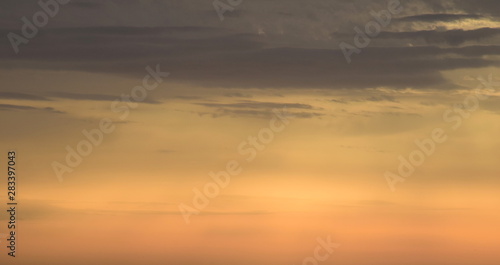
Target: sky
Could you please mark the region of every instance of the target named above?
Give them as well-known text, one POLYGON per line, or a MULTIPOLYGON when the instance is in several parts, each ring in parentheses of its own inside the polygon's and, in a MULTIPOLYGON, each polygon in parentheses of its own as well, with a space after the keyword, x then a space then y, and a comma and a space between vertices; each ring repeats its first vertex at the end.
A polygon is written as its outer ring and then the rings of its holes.
POLYGON ((500 181, 499 177, 500 134, 500 2, 493 0, 330 1, 262 0, 179 1, 137 0, 66 1, 62 0, 20 1, 4 0, 0 2, 0 133, 1 165, 7 173, 8 151, 16 151, 17 197, 16 258, 8 256, 7 176, 0 184, 2 211, 0 218, 0 261, 4 264, 70 264, 285 265, 304 264, 347 265, 499 265, 500 181))

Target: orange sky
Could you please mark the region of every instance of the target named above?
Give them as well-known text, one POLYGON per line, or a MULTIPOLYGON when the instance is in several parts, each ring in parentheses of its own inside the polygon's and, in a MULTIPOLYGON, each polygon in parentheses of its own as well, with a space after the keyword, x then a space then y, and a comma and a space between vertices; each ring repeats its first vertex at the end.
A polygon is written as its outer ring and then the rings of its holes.
MULTIPOLYGON (((41 117, 54 125, 67 122, 64 118, 51 120, 50 114, 17 112, 3 119, 20 128, 13 120, 29 121, 40 132, 30 139, 12 134, 9 146, 15 147, 19 155, 20 192, 19 257, 13 264, 28 264, 33 260, 54 264, 87 264, 95 259, 131 264, 143 261, 153 264, 200 264, 207 260, 240 264, 299 264, 314 251, 317 238, 330 236, 342 246, 323 264, 422 264, 494 264, 498 261, 495 248, 498 243, 499 203, 496 159, 500 145, 496 137, 500 128, 495 122, 497 116, 486 110, 477 110, 458 131, 449 134, 449 142, 437 147, 437 151, 406 182, 398 184, 396 192, 391 192, 384 178, 384 171, 397 171, 398 155, 407 155, 415 148, 413 140, 426 138, 433 128, 450 126, 438 116, 447 109, 447 103, 425 106, 417 104, 423 100, 461 101, 465 94, 452 95, 422 94, 410 91, 389 93, 399 101, 363 102, 341 105, 333 105, 312 95, 292 94, 279 101, 308 103, 327 115, 316 118, 295 118, 250 162, 236 150, 240 143, 269 125, 269 118, 242 118, 201 116, 185 111, 193 108, 185 103, 172 101, 157 105, 143 104, 131 113, 129 123, 116 123, 117 129, 59 184, 50 165, 52 160, 64 161, 64 145, 76 145, 82 137, 78 130, 95 128, 99 117, 115 117, 106 109, 108 102, 87 101, 75 106, 70 100, 58 102, 57 108, 82 118, 57 131, 50 127, 35 125, 41 117), (192 206, 193 188, 201 189, 210 181, 209 172, 224 170, 227 161, 237 160, 243 168, 199 215, 192 215, 190 224, 186 225, 178 207, 182 203, 192 206), (403 106, 416 115, 385 115, 387 110, 403 106), (372 113, 371 118, 351 113, 372 113)), ((355 101, 356 97, 329 92, 334 97, 355 101)), ((267 101, 272 97, 264 94, 258 100, 267 101)))

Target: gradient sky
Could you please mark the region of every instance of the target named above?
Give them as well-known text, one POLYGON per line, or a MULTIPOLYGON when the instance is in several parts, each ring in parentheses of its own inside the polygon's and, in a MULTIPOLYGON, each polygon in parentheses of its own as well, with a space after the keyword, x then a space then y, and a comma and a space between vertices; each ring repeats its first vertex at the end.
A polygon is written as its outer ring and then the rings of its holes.
MULTIPOLYGON (((488 96, 455 131, 442 115, 449 110, 467 110, 463 103, 490 75, 493 84, 500 82, 500 3, 496 0, 402 1, 403 11, 393 18, 388 26, 347 63, 339 46, 343 42, 353 43, 355 29, 374 19, 369 12, 386 10, 388 1, 292 0, 245 0, 220 20, 211 1, 108 0, 98 1, 72 1, 64 6, 34 38, 14 52, 7 37, 10 32, 20 33, 23 15, 30 18, 40 9, 36 1, 0 1, 0 123, 0 163, 4 164, 9 149, 18 151, 19 199, 18 258, 8 258, 4 239, 0 234, 1 264, 63 264, 294 265, 313 255, 318 238, 330 238, 341 245, 323 265, 499 265, 498 247, 500 243, 500 185, 498 161, 500 154, 500 86, 485 91, 488 96), (223 170, 231 159, 240 162, 242 170, 199 215, 192 215, 187 225, 177 206, 182 203, 192 205, 193 191, 210 182, 209 172, 223 170), (53 161, 64 162, 67 145, 74 148, 84 137, 81 131, 97 128, 102 118, 112 119, 116 128, 60 183, 52 167, 53 161), (407 157, 416 148, 415 141, 430 137, 434 128, 444 128, 448 139, 392 193, 383 174, 398 171, 399 156, 407 157), (249 163, 238 151, 239 144, 268 126, 275 109, 285 108, 295 118, 249 163), (123 119, 111 109, 112 103, 141 83, 149 65, 171 74, 123 119)), ((7 233, 7 214, 1 214, 0 233, 7 233)), ((6 180, 0 183, 2 203, 6 201, 6 180)))

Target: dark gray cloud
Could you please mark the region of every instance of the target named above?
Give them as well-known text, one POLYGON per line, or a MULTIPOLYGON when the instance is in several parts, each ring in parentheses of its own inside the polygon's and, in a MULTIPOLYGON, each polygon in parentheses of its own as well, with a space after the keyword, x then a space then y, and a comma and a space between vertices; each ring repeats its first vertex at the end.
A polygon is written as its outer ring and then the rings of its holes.
MULTIPOLYGON (((267 4, 272 15, 285 14, 288 20, 295 19, 296 24, 280 24, 269 30, 276 17, 266 13, 260 17, 252 10, 265 3, 258 1, 246 4, 237 12, 239 24, 221 23, 211 4, 201 7, 199 1, 168 5, 183 10, 213 12, 211 16, 218 23, 204 23, 195 19, 190 23, 176 23, 185 20, 175 16, 166 19, 162 25, 146 26, 142 23, 136 23, 137 27, 130 26, 136 17, 131 17, 129 22, 110 26, 103 22, 98 26, 89 27, 81 20, 79 28, 70 23, 61 25, 57 28, 48 27, 41 30, 37 37, 21 47, 18 56, 13 52, 6 38, 1 39, 0 68, 15 69, 70 70, 125 75, 140 79, 144 74, 144 66, 158 64, 171 73, 167 81, 188 83, 206 87, 243 88, 301 88, 352 89, 385 86, 395 88, 454 88, 452 84, 441 75, 442 71, 469 68, 479 68, 499 65, 498 60, 486 59, 488 55, 498 55, 500 51, 497 45, 486 45, 482 40, 498 36, 500 29, 488 28, 469 30, 421 31, 383 32, 378 38, 385 45, 371 45, 353 56, 353 63, 348 65, 337 43, 347 38, 334 38, 329 46, 316 47, 310 35, 301 35, 313 26, 318 30, 334 32, 334 36, 343 36, 340 32, 358 21, 365 23, 371 9, 380 10, 388 5, 386 1, 371 1, 357 0, 349 3, 338 1, 321 1, 308 3, 304 11, 298 2, 287 3, 280 1, 267 4), (320 10, 331 10, 335 16, 332 20, 331 28, 326 28, 324 18, 320 10), (419 40, 423 43, 414 47, 404 47, 406 40, 419 40), (478 45, 457 48, 449 47, 434 47, 441 44, 454 45, 478 45), (277 34, 257 33, 259 29, 277 34), (351 21, 347 24, 343 22, 348 16, 351 21), (252 19, 263 18, 261 22, 252 19), (359 11, 367 11, 358 16, 359 11), (302 28, 297 27, 300 21, 302 28)), ((489 14, 464 2, 448 0, 437 4, 427 1, 415 1, 403 14, 402 21, 447 21, 466 18, 478 18, 489 14), (420 14, 413 11, 420 10, 420 14)), ((103 12, 112 12, 112 7, 131 8, 139 4, 128 0, 118 7, 116 1, 102 1, 102 7, 93 6, 103 12)), ((164 4, 160 1, 140 1, 140 6, 150 11, 164 4)), ((0 35, 7 35, 11 30, 0 30, 0 35)), ((485 5, 495 5, 490 1, 485 1, 485 5)), ((18 32, 20 27, 10 27, 18 32)), ((99 96, 89 100, 99 100, 99 96)))
MULTIPOLYGON (((102 101, 110 101, 121 100, 121 98, 116 96, 117 95, 94 94, 84 94, 65 92, 52 92, 48 94, 50 97, 67 99, 76 100, 81 100, 102 101)), ((146 99, 140 102, 146 103, 153 104, 158 104, 161 102, 153 100, 146 99)))
POLYGON ((1 92, 0 90, 0 99, 5 99, 24 100, 44 101, 48 101, 50 100, 46 98, 41 96, 29 94, 14 92, 1 92))
MULTIPOLYGON (((405 88, 410 85, 417 88, 436 87, 447 84, 438 71, 466 68, 484 67, 498 65, 498 61, 485 60, 482 56, 499 54, 500 50, 499 46, 474 46, 459 48, 417 47, 369 47, 364 49, 360 55, 354 54, 353 64, 347 64, 342 52, 337 49, 279 48, 266 48, 265 39, 257 35, 241 34, 225 34, 211 28, 139 29, 135 28, 113 29, 65 29, 49 31, 24 47, 22 52, 17 56, 12 53, 0 54, 2 68, 38 68, 60 70, 67 69, 94 72, 132 75, 140 79, 145 66, 159 63, 163 69, 172 73, 168 80, 187 82, 209 87, 304 88, 358 88, 384 86, 405 88), (193 37, 198 34, 202 36, 211 34, 215 32, 215 37, 193 37), (466 57, 458 59, 456 55, 466 57)), ((498 32, 494 28, 488 31, 498 32)))
POLYGON ((99 2, 85 1, 74 1, 74 0, 68 3, 68 5, 72 7, 79 8, 94 9, 94 10, 99 8, 103 6, 103 3, 99 2))
MULTIPOLYGON (((481 56, 498 54, 500 49, 496 46, 476 47, 466 47, 462 49, 450 49, 431 47, 365 48, 360 55, 354 54, 354 63, 347 64, 341 51, 337 49, 277 48, 264 48, 263 40, 256 36, 236 34, 190 40, 166 36, 162 37, 161 29, 121 29, 84 29, 79 33, 72 31, 65 32, 57 31, 47 33, 25 47, 20 55, 0 54, 0 67, 18 68, 69 69, 93 72, 105 72, 119 74, 131 74, 140 79, 146 65, 161 64, 164 70, 172 73, 168 80, 187 82, 209 87, 308 88, 359 88, 379 86, 402 87, 412 86, 418 88, 442 85, 447 82, 440 76, 439 71, 474 67, 498 66, 498 61, 487 61, 481 56), (445 57, 448 54, 462 55, 475 49, 475 54, 461 59, 445 57), (38 62, 32 63, 35 58, 38 62)), ((384 37, 417 37, 418 33, 386 35, 384 37)))
POLYGON ((169 97, 172 98, 184 100, 200 100, 204 99, 204 97, 198 96, 187 96, 180 95, 176 96, 169 97))
POLYGON ((4 104, 0 104, 0 111, 15 111, 19 110, 24 111, 41 111, 59 114, 61 114, 66 113, 58 110, 57 110, 51 107, 47 107, 43 108, 29 106, 19 105, 4 104))

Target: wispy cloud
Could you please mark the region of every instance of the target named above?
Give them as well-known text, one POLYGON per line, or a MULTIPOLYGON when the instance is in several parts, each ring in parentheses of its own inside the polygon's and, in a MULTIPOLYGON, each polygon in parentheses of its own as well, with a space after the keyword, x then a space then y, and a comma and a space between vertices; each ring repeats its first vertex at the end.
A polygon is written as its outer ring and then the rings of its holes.
POLYGON ((16 92, 0 92, 0 98, 3 99, 23 100, 43 101, 49 101, 49 99, 45 97, 36 95, 22 93, 16 92))
POLYGON ((51 107, 47 107, 43 108, 29 106, 19 105, 4 104, 0 104, 0 111, 14 111, 18 110, 25 111, 41 111, 59 114, 64 114, 65 112, 57 110, 51 107))

